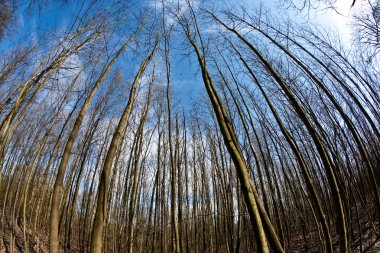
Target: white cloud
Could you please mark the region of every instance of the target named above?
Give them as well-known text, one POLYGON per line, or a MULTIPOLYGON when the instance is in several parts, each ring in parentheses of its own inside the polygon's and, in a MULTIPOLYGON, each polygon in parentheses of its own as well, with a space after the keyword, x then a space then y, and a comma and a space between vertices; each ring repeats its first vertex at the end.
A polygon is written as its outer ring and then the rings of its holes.
POLYGON ((351 6, 351 2, 344 0, 337 0, 334 6, 335 9, 331 8, 327 8, 322 10, 315 11, 313 18, 313 22, 328 26, 334 30, 339 34, 341 38, 346 44, 350 44, 351 40, 351 30, 350 24, 352 21, 351 6))
POLYGON ((187 14, 190 9, 189 4, 190 4, 193 9, 194 10, 199 9, 198 8, 200 4, 199 0, 150 0, 148 6, 151 8, 155 9, 158 13, 162 13, 163 9, 165 9, 165 20, 167 23, 167 25, 171 25, 175 23, 178 18, 182 16, 187 14))

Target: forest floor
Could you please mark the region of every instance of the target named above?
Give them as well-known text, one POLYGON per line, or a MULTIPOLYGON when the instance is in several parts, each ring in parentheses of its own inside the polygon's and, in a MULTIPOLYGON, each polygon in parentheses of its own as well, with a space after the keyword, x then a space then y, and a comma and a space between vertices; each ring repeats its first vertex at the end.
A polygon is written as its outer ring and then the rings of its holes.
MULTIPOLYGON (((5 221, 4 223, 3 232, 4 234, 2 242, 2 249, 0 252, 1 253, 25 252, 24 238, 22 225, 21 227, 15 222, 5 221)), ((37 230, 35 239, 33 237, 31 229, 27 229, 27 235, 29 243, 29 252, 36 252, 43 253, 48 252, 48 233, 43 230, 37 230)), ((0 225, 3 226, 3 224, 0 225)))
MULTIPOLYGON (((4 228, 2 222, 2 216, 0 213, 0 229, 3 228, 4 235, 1 244, 0 253, 21 253, 25 252, 23 229, 22 225, 17 224, 17 222, 5 221, 4 228)), ((362 224, 364 227, 364 231, 361 236, 363 241, 362 250, 360 250, 360 239, 359 235, 355 234, 355 238, 352 244, 353 248, 352 252, 375 253, 380 253, 380 236, 373 233, 373 225, 378 233, 380 224, 372 224, 367 222, 362 224)), ((37 229, 35 237, 33 234, 33 230, 27 227, 27 235, 29 242, 29 253, 49 253, 48 240, 48 229, 37 229)), ((287 251, 301 253, 312 252, 316 253, 320 252, 318 242, 307 245, 300 234, 293 237, 293 247, 287 251)), ((79 249, 74 245, 73 249, 66 252, 80 253, 79 249)), ((60 253, 65 252, 61 246, 60 253)), ((333 240, 337 242, 337 237, 333 240)))

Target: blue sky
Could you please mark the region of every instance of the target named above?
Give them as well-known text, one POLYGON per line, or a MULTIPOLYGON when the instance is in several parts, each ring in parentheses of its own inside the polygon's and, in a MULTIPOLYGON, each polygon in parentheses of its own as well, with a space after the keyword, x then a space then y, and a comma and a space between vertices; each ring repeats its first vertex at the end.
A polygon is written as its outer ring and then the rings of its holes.
MULTIPOLYGON (((28 5, 21 6, 16 14, 17 21, 12 30, 12 35, 0 41, 0 50, 5 52, 19 43, 24 43, 28 39, 36 41, 40 41, 41 36, 50 36, 55 31, 62 32, 66 30, 80 6, 81 1, 70 1, 70 5, 64 6, 52 2, 48 6, 40 11, 36 10, 30 10, 28 5)), ((297 13, 289 9, 282 8, 277 1, 242 0, 238 1, 216 0, 218 1, 208 1, 208 5, 212 8, 220 9, 222 7, 236 8, 238 6, 252 12, 261 5, 270 10, 270 13, 277 17, 278 20, 285 19, 296 20, 300 22, 310 21, 318 25, 328 26, 333 29, 338 31, 348 44, 350 40, 350 28, 348 24, 351 18, 349 5, 346 0, 338 0, 336 4, 337 8, 341 15, 330 9, 320 10, 312 10, 308 13, 305 12, 297 13)), ((172 65, 172 87, 174 92, 182 103, 189 104, 193 102, 203 92, 203 86, 196 62, 194 57, 186 57, 192 51, 183 46, 182 41, 173 39, 174 48, 171 53, 172 65)), ((155 4, 154 0, 147 0, 143 1, 134 1, 134 8, 137 12, 142 7, 154 8, 155 4)), ((101 5, 105 6, 113 1, 109 0, 107 1, 99 1, 101 5)), ((185 0, 179 0, 178 2, 181 6, 185 4, 185 0)), ((129 66, 128 73, 132 70, 129 66)), ((177 0, 170 0, 176 3, 177 0)))
MULTIPOLYGON (((47 32, 54 30, 64 30, 72 19, 76 12, 80 7, 81 1, 69 1, 68 5, 62 6, 62 2, 58 4, 53 1, 48 6, 40 11, 30 9, 28 4, 21 5, 16 14, 16 24, 13 26, 11 35, 0 41, 0 50, 6 50, 17 42, 23 40, 28 37, 41 36, 47 32)), ((326 8, 313 9, 309 12, 296 13, 290 9, 284 9, 282 5, 278 1, 274 0, 261 1, 257 0, 236 0, 232 1, 226 0, 218 0, 214 1, 208 1, 207 5, 217 7, 226 7, 233 8, 239 6, 251 11, 254 11, 258 6, 262 5, 269 10, 276 16, 299 20, 300 22, 308 20, 318 25, 328 26, 339 31, 341 36, 348 38, 351 30, 348 24, 351 20, 350 4, 345 0, 337 0, 335 5, 339 14, 333 10, 326 8), (306 16, 310 17, 307 20, 306 16)), ((144 1, 135 1, 134 5, 138 8, 141 7, 154 6, 155 2, 161 2, 153 0, 146 0, 144 1)), ((172 1, 184 5, 185 0, 169 0, 172 1)), ((110 4, 113 0, 101 1, 101 5, 106 6, 108 1, 110 4)))

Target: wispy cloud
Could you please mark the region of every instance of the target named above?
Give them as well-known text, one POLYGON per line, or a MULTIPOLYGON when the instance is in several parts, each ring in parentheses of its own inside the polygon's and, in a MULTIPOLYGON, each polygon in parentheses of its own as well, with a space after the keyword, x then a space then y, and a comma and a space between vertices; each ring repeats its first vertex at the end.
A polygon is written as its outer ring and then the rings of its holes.
POLYGON ((190 5, 195 11, 199 8, 200 4, 200 0, 150 0, 148 6, 151 8, 155 9, 156 12, 162 14, 163 9, 164 11, 164 17, 167 24, 170 25, 174 24, 178 18, 188 13, 190 9, 190 5))

